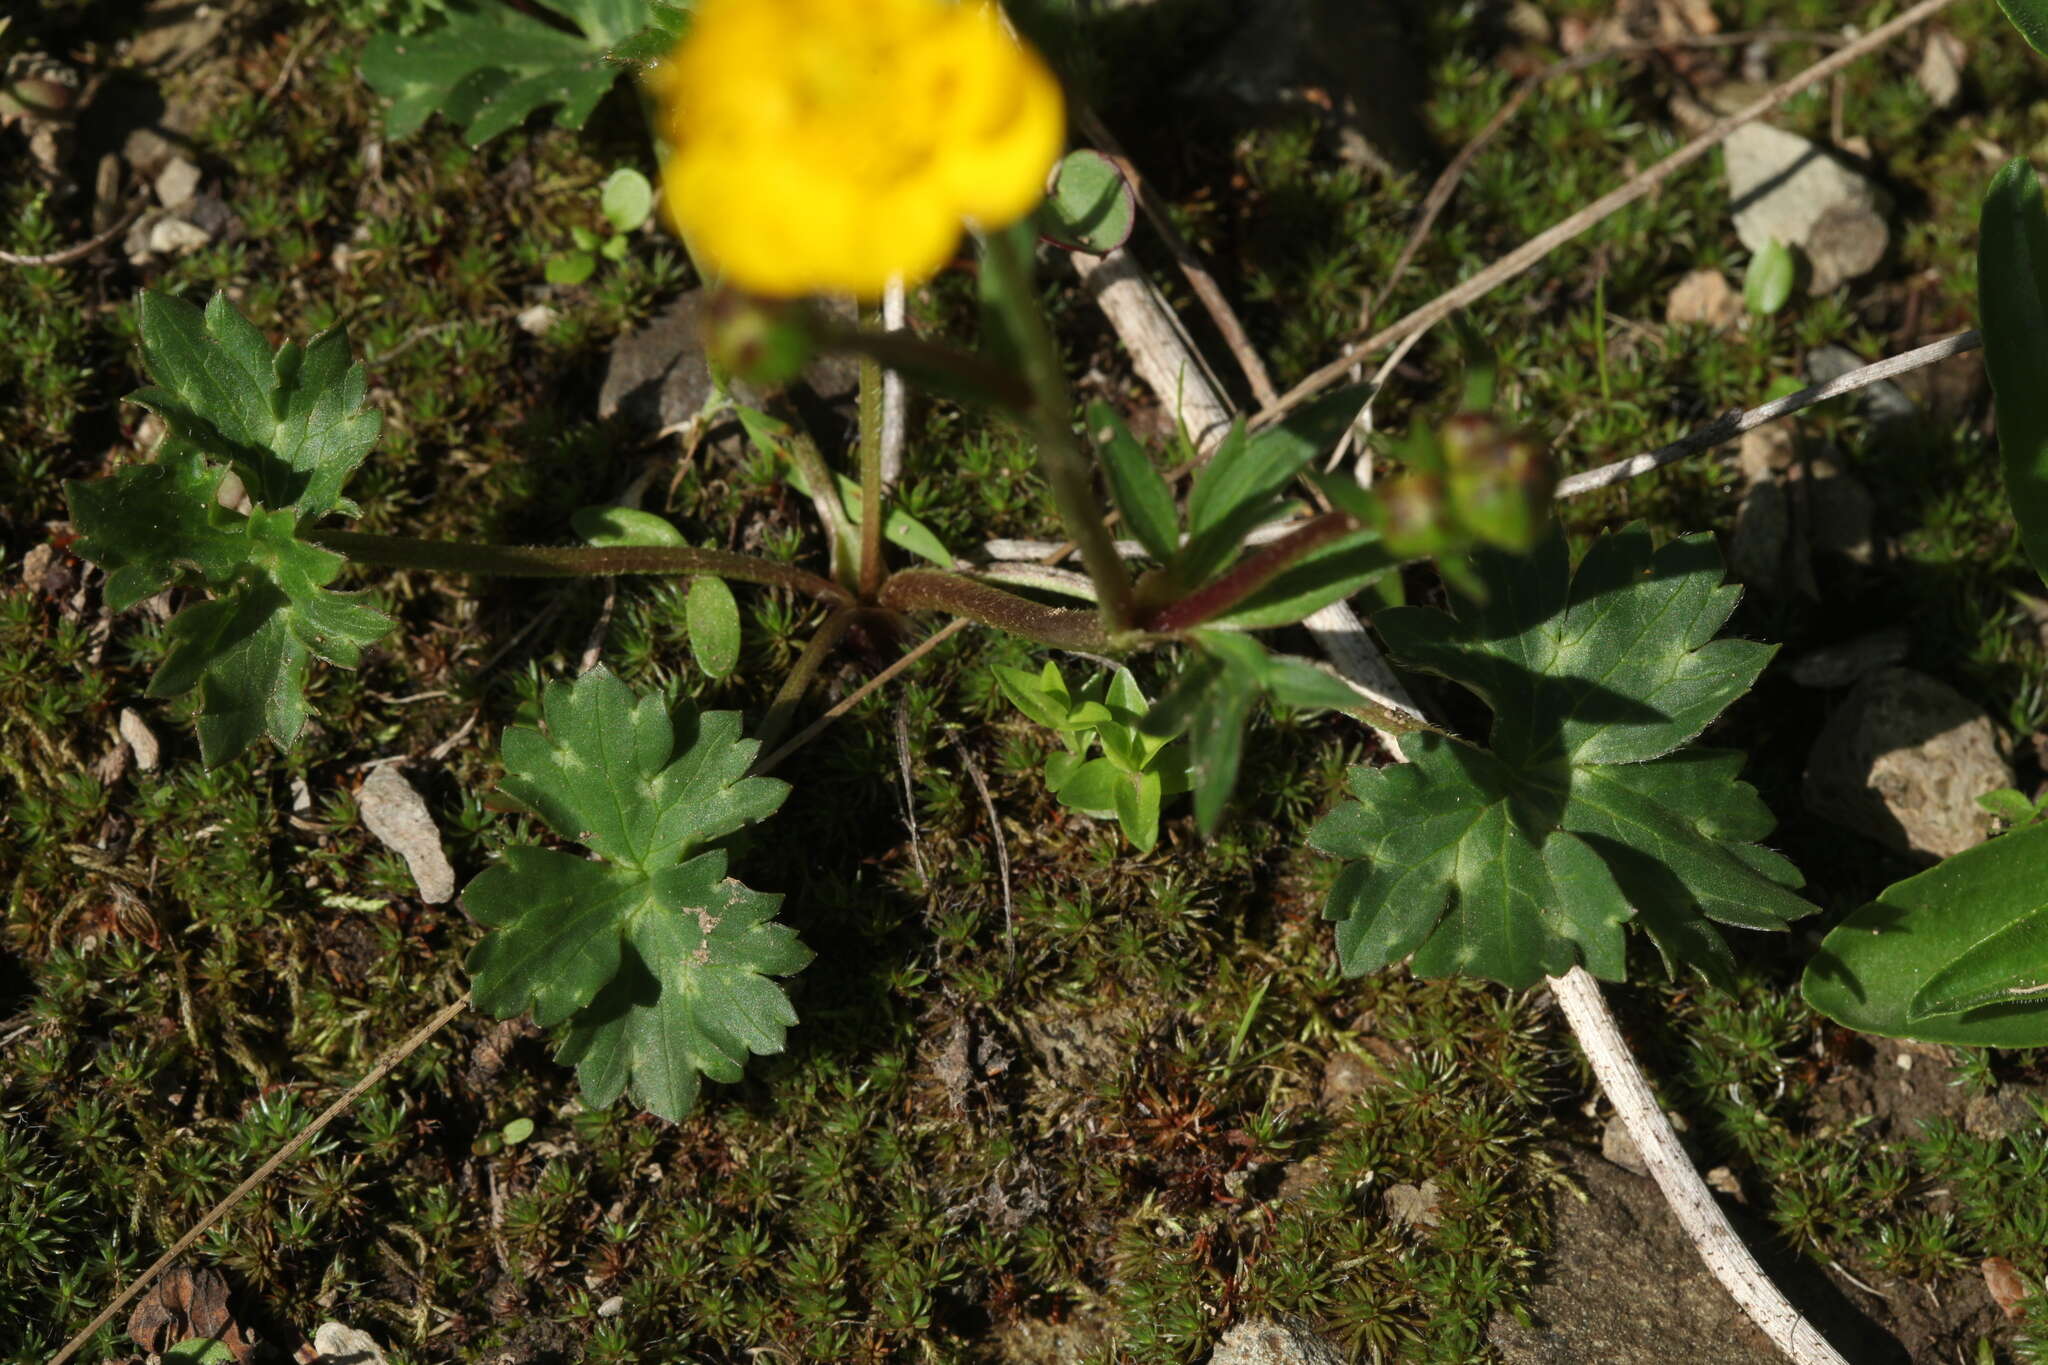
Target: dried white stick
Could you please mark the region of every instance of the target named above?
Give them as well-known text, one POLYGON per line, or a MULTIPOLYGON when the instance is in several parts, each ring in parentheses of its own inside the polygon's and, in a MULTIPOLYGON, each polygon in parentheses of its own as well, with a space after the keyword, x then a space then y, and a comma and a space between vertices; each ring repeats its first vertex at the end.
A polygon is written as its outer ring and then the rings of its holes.
POLYGON ((1222 388, 1194 348, 1181 323, 1129 253, 1120 248, 1099 259, 1079 252, 1071 258, 1087 290, 1106 314, 1131 355, 1137 374, 1169 408, 1174 419, 1188 434, 1198 450, 1206 454, 1228 432, 1234 416, 1222 395, 1222 388))
MULTIPOLYGON (((1602 1087, 1633 1138, 1682 1227, 1709 1269, 1756 1324, 1796 1365, 1846 1365, 1759 1268, 1730 1226, 1700 1175, 1686 1157, 1603 1002, 1596 981, 1580 967, 1548 980, 1602 1087)), ((1206 373, 1191 351, 1179 358, 1159 353, 1169 335, 1186 338, 1175 329, 1161 329, 1144 315, 1166 307, 1148 281, 1131 266, 1115 288, 1094 291, 1098 302, 1136 357, 1139 353, 1138 335, 1150 350, 1139 371, 1162 397, 1175 392, 1181 411, 1212 412, 1217 431, 1228 430, 1230 415, 1214 385, 1196 391, 1194 380, 1206 373), (1180 390, 1161 389, 1151 374, 1180 378, 1180 390)), ((1336 603, 1310 616, 1305 623, 1348 682, 1381 705, 1420 716, 1420 711, 1392 673, 1379 649, 1346 603, 1336 603)), ((1396 736, 1380 732, 1391 753, 1403 760, 1396 736)))
POLYGON ((1561 499, 1618 483, 1733 439, 1751 430, 1815 404, 1982 347, 1982 333, 1972 330, 1873 363, 1748 410, 1732 412, 1662 448, 1567 477, 1559 482, 1554 496, 1561 499))
POLYGON ((1835 1351, 1768 1278, 1733 1229, 1721 1207, 1684 1152, 1619 1031, 1594 978, 1579 966, 1561 976, 1549 977, 1547 982, 1604 1091, 1678 1221, 1710 1270, 1749 1317, 1788 1358, 1802 1365, 1847 1365, 1845 1358, 1835 1351))
MULTIPOLYGON (((907 433, 907 389, 901 376, 895 370, 885 369, 883 373, 883 391, 880 451, 882 485, 886 492, 900 480, 907 433)), ((882 326, 885 331, 897 331, 905 327, 906 299, 904 283, 899 275, 886 286, 882 301, 882 326)))

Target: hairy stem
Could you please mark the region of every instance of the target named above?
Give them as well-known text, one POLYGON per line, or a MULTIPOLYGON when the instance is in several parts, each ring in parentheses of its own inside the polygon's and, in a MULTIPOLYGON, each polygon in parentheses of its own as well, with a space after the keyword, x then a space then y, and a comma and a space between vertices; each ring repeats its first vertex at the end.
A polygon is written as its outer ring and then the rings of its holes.
POLYGON ((1224 613, 1242 603, 1319 548, 1360 529, 1358 522, 1345 512, 1333 512, 1316 517, 1279 540, 1247 556, 1228 573, 1184 597, 1159 607, 1142 625, 1149 633, 1168 634, 1192 628, 1224 613))
POLYGON ((844 588, 804 569, 743 554, 708 548, 656 546, 585 547, 511 546, 428 540, 335 530, 314 530, 306 538, 357 563, 440 572, 525 577, 575 577, 641 574, 700 574, 788 589, 838 605, 850 605, 853 597, 844 588))
POLYGON ((1113 648, 1113 641, 1096 612, 1045 606, 987 583, 939 570, 910 569, 897 572, 886 581, 878 597, 880 606, 899 611, 942 611, 1050 645, 1098 652, 1113 648))
POLYGON ((1113 634, 1127 629, 1133 617, 1133 586, 1102 519, 1087 466, 1075 444, 1067 421, 1070 405, 1057 347, 1032 297, 1025 251, 1014 233, 994 233, 983 238, 985 268, 995 273, 1001 283, 997 294, 1008 304, 1001 310, 1024 363, 1033 396, 1029 419, 1040 461, 1068 535, 1078 546, 1085 567, 1096 584, 1103 627, 1113 634))
MULTIPOLYGON (((882 479, 883 369, 872 353, 863 353, 859 359, 859 400, 858 407, 861 497, 860 555, 858 590, 862 600, 871 600, 882 583, 884 572, 882 537, 884 512, 882 479)), ((863 306, 862 324, 872 326, 880 314, 863 306)))

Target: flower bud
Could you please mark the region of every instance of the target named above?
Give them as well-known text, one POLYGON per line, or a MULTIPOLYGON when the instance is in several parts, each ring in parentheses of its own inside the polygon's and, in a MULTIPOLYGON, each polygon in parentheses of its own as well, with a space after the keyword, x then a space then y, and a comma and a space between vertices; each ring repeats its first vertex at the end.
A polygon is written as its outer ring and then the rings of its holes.
POLYGON ((1434 475, 1410 472, 1384 481, 1374 490, 1378 505, 1378 527, 1387 550, 1402 557, 1417 557, 1434 553, 1445 544, 1443 482, 1434 475))
POLYGON ((1492 419, 1473 412, 1454 416, 1441 431, 1451 512, 1473 538, 1512 550, 1526 551, 1545 533, 1554 481, 1543 453, 1529 440, 1506 431, 1492 419))
POLYGON ((797 378, 817 350, 816 328, 810 308, 802 302, 764 300, 728 289, 715 292, 704 315, 704 339, 709 360, 717 373, 731 376, 757 388, 777 389, 797 378))

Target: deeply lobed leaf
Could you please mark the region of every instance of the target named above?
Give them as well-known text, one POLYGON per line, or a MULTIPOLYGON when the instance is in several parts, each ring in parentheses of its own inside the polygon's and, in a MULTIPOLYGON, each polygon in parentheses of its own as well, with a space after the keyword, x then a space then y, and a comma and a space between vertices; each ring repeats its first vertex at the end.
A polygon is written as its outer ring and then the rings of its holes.
POLYGON ((625 1090, 651 1112, 677 1119, 694 1104, 700 1074, 735 1080, 748 1052, 777 1052, 795 1016, 774 978, 799 971, 810 957, 790 928, 771 922, 781 897, 754 892, 727 876, 726 853, 706 845, 775 812, 787 795, 786 783, 745 775, 759 746, 742 738, 737 714, 679 708, 673 720, 659 695, 640 697, 600 667, 571 683, 550 683, 543 696, 544 731, 518 727, 505 733, 503 792, 566 838, 588 846, 602 862, 529 846, 516 847, 464 889, 463 906, 489 930, 467 960, 476 1005, 499 1018, 530 1011, 543 1027, 568 1021, 560 1056, 576 1065, 588 1102, 607 1105, 625 1090))
POLYGON ((579 129, 616 80, 623 66, 644 64, 667 50, 683 26, 680 8, 641 0, 550 0, 549 7, 576 24, 582 34, 568 32, 507 5, 486 0, 480 5, 450 6, 447 25, 419 36, 376 35, 365 45, 361 67, 367 84, 393 102, 386 116, 386 132, 394 139, 409 136, 437 111, 462 128, 465 140, 475 147, 516 126, 539 109, 556 106, 555 124, 566 129, 579 129), (622 50, 618 62, 610 61, 615 44, 622 50))
POLYGON ((1712 921, 1775 930, 1813 909, 1793 891, 1802 881, 1789 862, 1752 842, 1768 834, 1773 820, 1753 790, 1738 781, 1740 754, 1680 749, 1750 685, 1771 654, 1765 646, 1712 638, 1736 601, 1705 536, 1653 549, 1646 531, 1634 527, 1595 543, 1574 575, 1563 542, 1554 540, 1528 561, 1487 550, 1472 562, 1485 600, 1454 593, 1455 614, 1415 608, 1383 612, 1376 621, 1397 659, 1437 672, 1477 693, 1494 713, 1490 748, 1427 732, 1402 739, 1408 765, 1352 770, 1352 796, 1310 833, 1311 846, 1348 861, 1328 904, 1347 973, 1370 971, 1408 957, 1420 975, 1473 974, 1521 988, 1578 964, 1609 980, 1625 974, 1622 925, 1633 918, 1648 932, 1671 968, 1686 963, 1721 981, 1732 976, 1733 958, 1712 921))
POLYGON ((154 383, 129 397, 162 417, 177 445, 166 442, 166 457, 191 449, 231 465, 241 476, 252 501, 274 510, 289 508, 306 521, 336 510, 355 516, 358 509, 340 496, 341 488, 376 442, 382 418, 367 402, 364 368, 353 361, 343 333, 327 332, 302 348, 289 341, 273 353, 261 333, 220 293, 203 310, 172 296, 146 290, 137 301, 145 365, 154 383))

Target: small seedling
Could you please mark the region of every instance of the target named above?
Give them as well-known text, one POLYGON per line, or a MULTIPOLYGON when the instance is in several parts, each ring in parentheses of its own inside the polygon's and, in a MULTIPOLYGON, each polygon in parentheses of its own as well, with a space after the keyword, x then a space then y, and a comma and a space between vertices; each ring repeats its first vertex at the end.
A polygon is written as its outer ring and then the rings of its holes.
POLYGON ((575 249, 552 256, 544 267, 548 283, 571 286, 581 284, 592 276, 600 259, 616 263, 624 259, 629 247, 628 234, 638 231, 653 215, 653 189, 643 174, 630 168, 620 168, 607 179, 601 191, 602 214, 613 230, 605 238, 580 225, 570 228, 575 249))
POLYGON ((1061 804, 1092 818, 1117 820, 1135 849, 1148 853, 1156 843, 1162 802, 1189 789, 1186 744, 1143 732, 1140 727, 1151 706, 1127 667, 1093 675, 1077 689, 1070 689, 1058 666, 1049 660, 1038 675, 1010 667, 998 667, 997 677, 1004 694, 1027 716, 1053 730, 1064 748, 1045 763, 1046 786, 1061 804), (1100 757, 1089 756, 1099 746, 1100 757))

